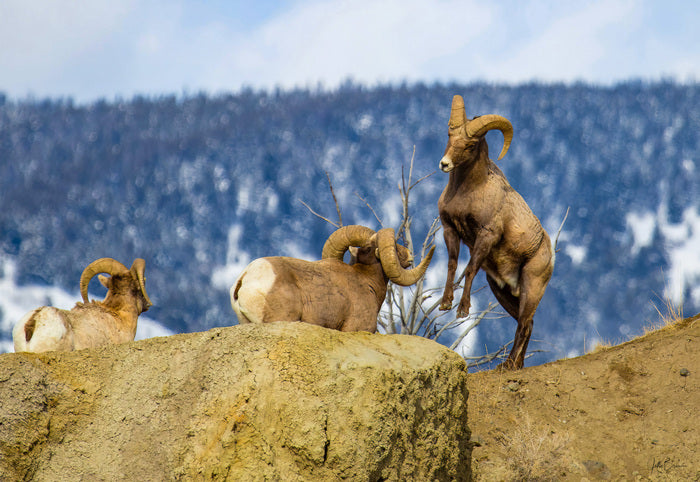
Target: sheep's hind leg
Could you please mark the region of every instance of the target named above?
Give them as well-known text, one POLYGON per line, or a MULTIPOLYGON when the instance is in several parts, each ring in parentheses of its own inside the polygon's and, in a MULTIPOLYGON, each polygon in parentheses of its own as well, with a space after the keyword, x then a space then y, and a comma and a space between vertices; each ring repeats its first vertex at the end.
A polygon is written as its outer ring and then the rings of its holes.
POLYGON ((487 274, 487 280, 493 294, 504 309, 516 320, 518 319, 519 309, 519 298, 514 296, 507 285, 501 288, 495 280, 491 276, 487 274))
POLYGON ((519 311, 517 319, 518 323, 512 349, 507 360, 503 363, 504 368, 515 369, 521 369, 524 365, 524 361, 533 326, 533 320, 535 312, 544 294, 547 283, 549 278, 544 279, 540 276, 529 275, 528 270, 524 269, 521 278, 521 291, 519 311))
MULTIPOLYGON (((492 291, 497 300, 504 309, 518 322, 520 299, 512 294, 508 286, 500 287, 496 281, 492 277, 487 274, 487 280, 492 291)), ((519 368, 512 361, 511 357, 513 357, 516 344, 522 336, 523 329, 521 327, 518 323, 513 343, 513 348, 507 360, 497 366, 497 369, 502 370, 511 370, 519 368)))

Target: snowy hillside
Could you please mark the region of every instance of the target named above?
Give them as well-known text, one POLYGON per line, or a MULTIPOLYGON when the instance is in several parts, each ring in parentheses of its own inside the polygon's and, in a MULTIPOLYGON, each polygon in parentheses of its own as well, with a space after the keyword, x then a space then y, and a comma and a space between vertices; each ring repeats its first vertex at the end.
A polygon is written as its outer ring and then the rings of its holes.
MULTIPOLYGON (((368 88, 349 84, 335 91, 241 92, 232 95, 144 98, 77 106, 69 100, 9 100, 0 94, 0 245, 5 281, 12 278, 12 291, 42 288, 53 303, 65 293, 68 306, 77 301, 77 281, 85 264, 107 255, 129 265, 137 256, 145 259, 149 295, 155 304, 147 316, 175 332, 197 331, 237 322, 228 301, 228 287, 248 261, 265 255, 288 255, 316 260, 332 227, 308 211, 301 201, 328 218, 337 217, 325 173, 330 176, 345 222, 380 227, 366 200, 386 226, 395 227, 401 214, 397 184, 415 149, 416 178, 435 172, 445 146, 452 95, 464 95, 468 116, 497 113, 510 119, 516 132, 509 152, 499 165, 552 235, 558 228, 568 207, 571 211, 560 237, 556 271, 535 317, 532 348, 544 349, 529 364, 578 353, 599 339, 615 342, 640 333, 657 316, 654 304, 662 306, 666 295, 690 314, 700 311, 700 85, 632 82, 606 88, 583 85, 420 85, 368 88)), ((439 170, 420 184, 412 195, 413 237, 421 240, 437 212, 437 199, 447 179, 439 170)), ((510 341, 516 323, 505 317, 482 325, 472 343, 478 352, 510 341)), ((427 282, 443 286, 447 255, 438 234, 438 247, 427 282)), ((9 328, 18 314, 2 291, 2 340, 9 340, 9 328)), ((492 155, 500 150, 502 139, 498 132, 488 134, 492 155)), ((486 289, 475 296, 479 306, 487 305, 486 289)), ((483 277, 476 278, 475 288, 485 284, 483 277)))

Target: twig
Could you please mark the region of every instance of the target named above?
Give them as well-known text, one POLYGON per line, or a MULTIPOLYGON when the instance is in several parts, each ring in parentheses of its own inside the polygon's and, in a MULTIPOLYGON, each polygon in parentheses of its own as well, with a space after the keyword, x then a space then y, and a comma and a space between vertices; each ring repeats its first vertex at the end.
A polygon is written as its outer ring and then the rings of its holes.
POLYGON ((492 311, 496 308, 497 304, 492 302, 490 302, 486 310, 482 311, 476 318, 474 322, 466 329, 462 331, 460 335, 453 343, 450 348, 455 350, 456 348, 466 336, 470 332, 479 325, 486 315, 488 313, 492 311))
POLYGON ((556 235, 553 248, 556 253, 557 251, 557 246, 559 237, 569 213, 570 208, 568 206, 565 215, 559 228, 556 235))
POLYGON ((355 193, 355 194, 360 200, 364 202, 364 204, 368 207, 375 217, 381 226, 383 227, 383 223, 380 218, 375 211, 368 201, 367 201, 363 198, 356 192, 355 193))
POLYGON ((343 225, 341 212, 338 201, 333 188, 329 173, 325 171, 331 193, 334 200, 339 221, 338 225, 340 225, 337 227, 342 227, 343 225))
POLYGON ((303 200, 299 199, 299 200, 311 213, 320 218, 324 220, 336 228, 343 227, 342 216, 338 201, 336 196, 334 190, 330 177, 329 173, 326 171, 325 173, 327 178, 331 194, 333 198, 337 213, 339 221, 336 223, 314 211, 310 206, 306 204, 303 200))
POLYGON ((414 184, 409 187, 410 190, 424 180, 435 174, 438 171, 436 170, 435 170, 430 173, 424 176, 417 180, 414 184))
POLYGON ((332 225, 337 228, 343 227, 342 226, 342 224, 338 224, 323 216, 318 213, 315 212, 311 207, 306 204, 303 200, 299 199, 300 202, 314 215, 324 220, 332 225))

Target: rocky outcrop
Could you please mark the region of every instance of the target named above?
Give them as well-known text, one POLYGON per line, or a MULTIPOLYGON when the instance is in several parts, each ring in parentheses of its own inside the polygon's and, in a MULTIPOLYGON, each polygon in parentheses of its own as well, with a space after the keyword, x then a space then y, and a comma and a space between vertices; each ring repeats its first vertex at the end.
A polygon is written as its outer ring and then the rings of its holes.
POLYGON ((472 454, 467 423, 466 366, 459 356, 436 343, 417 337, 338 332, 306 324, 281 322, 272 324, 237 326, 67 353, 0 354, 0 480, 362 480, 469 480, 472 454))

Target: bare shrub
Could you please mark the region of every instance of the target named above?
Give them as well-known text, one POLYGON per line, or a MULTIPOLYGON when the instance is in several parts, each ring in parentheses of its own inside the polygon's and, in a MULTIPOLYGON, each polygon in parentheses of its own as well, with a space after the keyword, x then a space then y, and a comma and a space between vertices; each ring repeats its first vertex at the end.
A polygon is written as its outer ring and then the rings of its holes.
MULTIPOLYGON (((388 334, 405 334, 425 337, 439 342, 458 352, 464 339, 485 320, 504 317, 506 315, 495 310, 499 305, 491 301, 485 310, 471 313, 467 316, 459 318, 455 316, 456 308, 449 311, 438 311, 442 286, 426 287, 424 277, 413 286, 403 287, 389 282, 387 294, 384 305, 377 318, 378 328, 381 332, 388 334)), ((409 208, 409 201, 411 193, 420 183, 432 175, 435 171, 420 178, 414 182, 413 177, 415 151, 415 147, 410 162, 407 177, 403 166, 398 187, 402 203, 402 211, 400 223, 395 229, 397 240, 403 244, 416 259, 423 259, 435 243, 435 238, 441 227, 439 217, 433 219, 425 237, 417 246, 414 242, 411 231, 413 220, 409 208)), ((511 341, 492 352, 472 357, 462 351, 460 355, 464 357, 470 367, 476 367, 506 358, 511 341)), ((331 194, 334 200, 338 221, 335 222, 313 210, 306 202, 299 200, 311 213, 337 228, 343 226, 342 215, 330 176, 326 173, 331 194)), ((356 192, 357 197, 367 206, 382 227, 387 227, 372 206, 356 192)), ((464 271, 455 284, 456 288, 462 287, 464 271)), ((537 352, 533 351, 528 357, 537 352)))

